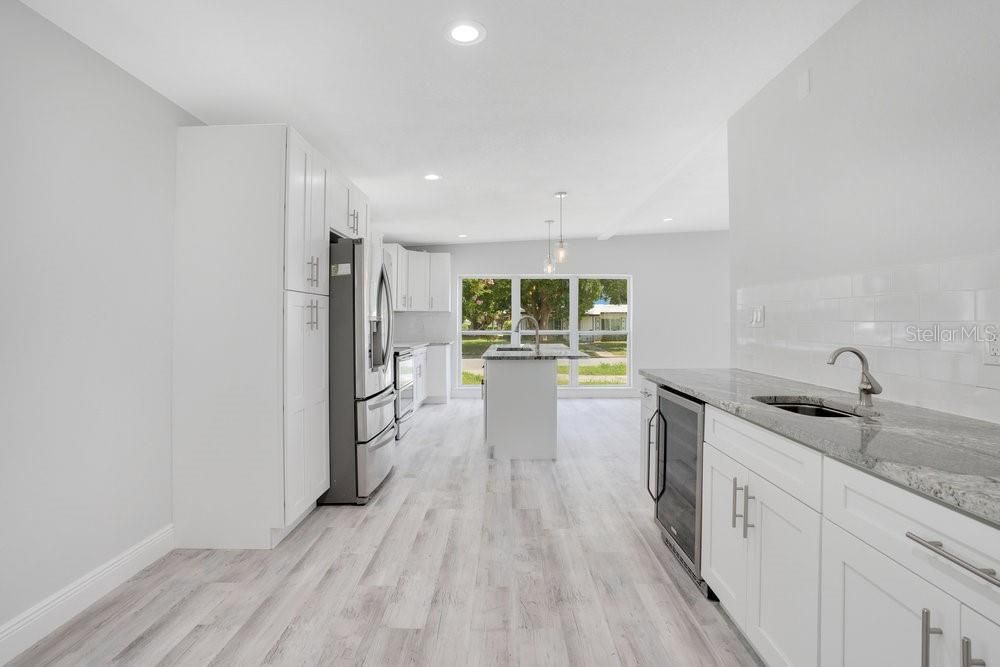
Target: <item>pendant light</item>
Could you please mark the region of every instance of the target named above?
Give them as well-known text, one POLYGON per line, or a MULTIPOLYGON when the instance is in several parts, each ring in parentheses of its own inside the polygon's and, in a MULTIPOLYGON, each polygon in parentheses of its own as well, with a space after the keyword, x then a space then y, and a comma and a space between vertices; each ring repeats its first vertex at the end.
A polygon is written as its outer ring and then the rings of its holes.
POLYGON ((548 236, 546 252, 546 258, 544 266, 544 271, 546 274, 550 274, 554 272, 555 268, 552 255, 551 234, 551 230, 554 220, 546 220, 545 223, 547 226, 548 236))
POLYGON ((556 254, 556 258, 559 263, 565 262, 567 255, 568 249, 563 236, 563 202, 568 193, 564 191, 555 192, 555 197, 559 199, 559 242, 556 254))

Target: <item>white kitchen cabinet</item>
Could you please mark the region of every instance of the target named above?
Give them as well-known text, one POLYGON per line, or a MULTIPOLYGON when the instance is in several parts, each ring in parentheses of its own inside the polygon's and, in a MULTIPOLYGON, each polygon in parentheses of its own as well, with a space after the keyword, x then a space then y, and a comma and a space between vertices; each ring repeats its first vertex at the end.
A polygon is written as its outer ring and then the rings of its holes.
POLYGON ((804 666, 817 664, 819 656, 821 515, 817 512, 752 472, 749 478, 748 526, 749 552, 747 610, 744 631, 753 646, 768 665, 804 666))
POLYGON ((414 366, 414 409, 418 408, 423 404, 427 397, 427 347, 422 347, 414 350, 413 354, 414 366))
POLYGON ((174 242, 174 300, 172 418, 173 521, 177 548, 271 548, 281 541, 329 486, 327 385, 328 305, 322 280, 327 272, 326 239, 336 181, 325 157, 313 151, 292 129, 282 125, 184 127, 178 130, 176 216, 174 242))
POLYGON ((960 645, 960 605, 958 601, 828 520, 823 521, 822 608, 822 664, 826 667, 857 667, 895 665, 958 665, 960 645), (925 633, 923 617, 926 613, 928 627, 940 629, 939 633, 925 633), (929 663, 921 663, 922 652, 926 646, 929 663))
POLYGON ((391 285, 393 292, 393 304, 394 310, 399 312, 408 310, 408 251, 400 245, 395 243, 385 243, 384 251, 390 263, 391 285))
POLYGON ((355 236, 353 220, 350 209, 350 193, 351 187, 346 180, 331 171, 329 175, 329 180, 327 190, 326 217, 328 229, 336 232, 339 236, 351 238, 355 236))
POLYGON ((819 645, 819 620, 821 515, 712 446, 704 446, 702 575, 712 588, 729 615, 769 665, 817 665, 819 645))
POLYGON ((430 403, 447 403, 451 393, 451 363, 452 347, 450 343, 444 344, 429 344, 426 349, 425 402, 430 403))
POLYGON ((285 213, 285 289, 318 294, 328 293, 328 279, 326 267, 328 260, 328 245, 326 225, 327 187, 329 168, 326 160, 299 135, 289 128, 287 134, 285 213))
POLYGON ((328 297, 315 296, 286 291, 285 382, 284 511, 286 524, 293 523, 329 486, 329 474, 327 366, 328 297))
POLYGON ((428 311, 451 312, 451 255, 447 253, 429 253, 428 284, 428 311))
POLYGON ((367 238, 369 227, 369 201, 366 195, 353 185, 349 187, 348 200, 348 226, 350 230, 350 235, 354 238, 367 238))
POLYGON ((702 532, 701 572, 703 577, 715 593, 731 618, 741 629, 745 627, 748 592, 748 543, 743 537, 742 520, 744 491, 750 475, 745 468, 713 446, 706 444, 703 451, 702 532))
POLYGON ((960 667, 969 667, 974 660, 982 660, 987 667, 1000 665, 1000 620, 992 621, 968 607, 963 605, 960 612, 960 623, 963 661, 959 663, 960 667))
POLYGON ((413 311, 427 311, 429 307, 429 276, 430 262, 429 253, 420 251, 407 251, 408 261, 407 273, 408 279, 408 294, 407 309, 413 311))

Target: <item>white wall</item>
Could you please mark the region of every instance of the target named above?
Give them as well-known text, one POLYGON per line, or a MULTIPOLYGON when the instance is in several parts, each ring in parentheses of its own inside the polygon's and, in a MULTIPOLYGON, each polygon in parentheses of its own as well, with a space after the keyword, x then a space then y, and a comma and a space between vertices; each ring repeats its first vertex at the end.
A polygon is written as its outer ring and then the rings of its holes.
MULTIPOLYGON (((633 276, 632 373, 634 382, 638 368, 693 367, 723 367, 729 365, 730 318, 729 307, 729 240, 727 231, 615 237, 607 241, 570 240, 568 261, 558 267, 558 274, 620 274, 633 276)), ((452 253, 453 282, 461 275, 492 274, 539 274, 544 260, 544 241, 531 242, 446 245, 422 249, 452 253)), ((454 340, 456 336, 458 307, 450 313, 401 313, 397 319, 397 340, 454 340)), ((457 303, 459 295, 453 295, 453 303, 457 303)))
POLYGON ((839 344, 857 344, 869 352, 886 397, 1000 422, 1000 367, 984 367, 985 344, 968 341, 915 344, 906 340, 906 325, 1000 322, 1000 85, 1000 3, 977 0, 867 0, 862 2, 747 104, 729 122, 730 199, 735 317, 734 361, 738 366, 844 388, 857 387, 857 370, 826 367, 826 355, 839 344), (766 327, 748 328, 750 306, 766 305, 766 327), (805 77, 811 79, 811 91, 803 97, 805 77))
POLYGON ((0 0, 0 198, 3 238, 0 248, 1 320, 0 353, 0 626, 36 603, 171 523, 170 406, 171 256, 176 126, 197 122, 174 105, 17 2, 0 0))

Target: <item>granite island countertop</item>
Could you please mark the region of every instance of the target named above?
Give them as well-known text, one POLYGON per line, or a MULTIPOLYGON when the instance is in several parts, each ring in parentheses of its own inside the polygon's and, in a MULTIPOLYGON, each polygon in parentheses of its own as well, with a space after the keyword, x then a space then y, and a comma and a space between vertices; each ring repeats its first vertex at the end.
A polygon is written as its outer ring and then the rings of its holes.
POLYGON ((738 369, 643 369, 639 374, 659 385, 673 389, 818 451, 825 455, 919 494, 1000 529, 1000 424, 993 423, 875 398, 875 414, 867 417, 822 418, 797 415, 757 401, 752 397, 817 397, 834 406, 855 406, 857 394, 738 369))
POLYGON ((589 358, 587 354, 573 351, 564 345, 558 344, 541 344, 541 354, 536 356, 533 348, 527 351, 502 351, 497 349, 501 345, 491 345, 482 355, 483 360, 522 360, 526 361, 537 360, 576 359, 589 358))

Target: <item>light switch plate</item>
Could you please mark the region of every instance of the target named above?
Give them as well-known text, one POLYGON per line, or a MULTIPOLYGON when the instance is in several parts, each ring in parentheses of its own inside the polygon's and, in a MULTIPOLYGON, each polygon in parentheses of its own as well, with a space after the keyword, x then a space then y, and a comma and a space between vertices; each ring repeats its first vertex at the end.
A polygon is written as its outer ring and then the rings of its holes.
POLYGON ((762 304, 758 306, 754 306, 750 308, 750 321, 749 326, 752 328, 763 328, 765 325, 765 308, 762 304))
POLYGON ((986 353, 984 359, 985 365, 1000 366, 1000 336, 995 336, 986 342, 986 353))

